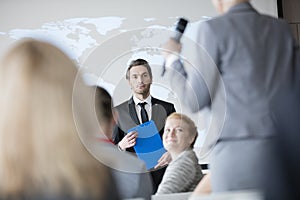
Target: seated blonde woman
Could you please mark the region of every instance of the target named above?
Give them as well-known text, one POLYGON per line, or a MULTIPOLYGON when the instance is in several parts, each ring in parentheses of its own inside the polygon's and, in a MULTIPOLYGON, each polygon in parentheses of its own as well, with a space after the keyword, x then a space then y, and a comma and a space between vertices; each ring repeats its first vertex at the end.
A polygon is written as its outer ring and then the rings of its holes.
POLYGON ((162 181, 159 186, 156 194, 166 194, 184 192, 188 192, 193 191, 203 176, 201 167, 198 163, 198 160, 194 151, 193 150, 193 146, 198 134, 197 129, 194 123, 190 118, 183 114, 177 113, 172 113, 166 120, 163 136, 163 144, 166 150, 171 154, 172 160, 168 166, 164 175, 162 181))
POLYGON ((4 57, 0 65, 0 154, 0 199, 86 199, 119 199, 110 175, 110 170, 91 156, 81 143, 77 134, 77 128, 92 134, 92 126, 86 125, 90 122, 85 117, 90 115, 85 109, 88 101, 83 98, 87 96, 82 90, 81 95, 73 96, 73 88, 75 80, 83 85, 81 77, 77 76, 78 72, 75 65, 62 51, 50 44, 34 40, 26 40, 16 44, 4 57), (83 107, 80 114, 87 123, 77 124, 74 120, 74 102, 81 102, 75 105, 83 107))

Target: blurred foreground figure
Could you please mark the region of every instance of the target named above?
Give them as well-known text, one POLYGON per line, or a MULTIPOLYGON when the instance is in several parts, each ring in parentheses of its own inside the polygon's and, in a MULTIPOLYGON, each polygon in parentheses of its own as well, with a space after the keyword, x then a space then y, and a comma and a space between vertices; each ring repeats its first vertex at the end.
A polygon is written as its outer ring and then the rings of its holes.
MULTIPOLYGON (((25 40, 13 47, 5 56, 0 65, 0 111, 0 199, 117 199, 117 195, 111 182, 110 173, 106 167, 100 163, 89 154, 80 142, 73 117, 72 104, 72 94, 74 81, 82 82, 79 76, 75 80, 77 73, 76 66, 65 54, 55 47, 47 43, 33 40, 25 40)), ((83 98, 79 100, 84 108, 87 101, 83 98)), ((87 132, 91 129, 89 127, 85 127, 87 132)), ((84 90, 81 96, 85 97, 84 90)))
POLYGON ((182 46, 174 40, 170 39, 165 46, 167 51, 163 53, 166 59, 167 73, 170 77, 171 83, 176 83, 172 89, 182 98, 184 103, 194 111, 198 111, 204 107, 209 106, 212 111, 212 118, 217 120, 210 125, 213 130, 207 135, 215 134, 215 140, 211 156, 211 176, 212 192, 219 192, 236 190, 259 189, 263 188, 263 179, 268 169, 266 164, 273 154, 273 139, 278 134, 283 134, 277 126, 277 122, 274 117, 277 112, 271 107, 271 101, 275 100, 283 89, 289 89, 300 85, 295 81, 299 76, 299 46, 293 37, 288 24, 281 20, 258 13, 247 0, 212 0, 220 16, 201 23, 197 37, 197 59, 192 67, 184 66, 176 54, 169 54, 170 50, 179 54, 182 46))
POLYGON ((113 105, 111 95, 103 88, 99 86, 94 87, 95 93, 95 109, 100 128, 99 133, 96 138, 98 142, 95 148, 89 148, 91 152, 98 159, 105 164, 107 164, 111 169, 119 194, 122 199, 137 198, 142 198, 146 200, 151 200, 151 195, 153 190, 151 178, 149 173, 147 173, 146 167, 144 162, 133 155, 125 151, 119 151, 118 147, 114 144, 112 140, 113 136, 113 129, 116 123, 113 116, 117 114, 112 109, 113 105), (99 146, 103 147, 99 150, 97 147, 99 146), (102 150, 105 148, 105 151, 102 150))

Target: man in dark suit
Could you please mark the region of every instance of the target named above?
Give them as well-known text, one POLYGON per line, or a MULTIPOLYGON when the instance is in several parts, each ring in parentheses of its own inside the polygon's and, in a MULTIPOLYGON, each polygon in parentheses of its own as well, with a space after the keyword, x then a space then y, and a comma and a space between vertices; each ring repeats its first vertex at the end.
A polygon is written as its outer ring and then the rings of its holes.
MULTIPOLYGON (((115 107, 118 114, 118 119, 117 124, 114 129, 114 134, 113 139, 115 143, 121 151, 127 151, 134 152, 133 146, 135 145, 138 133, 134 131, 127 133, 127 130, 149 120, 153 120, 154 121, 162 137, 165 120, 167 116, 175 111, 174 105, 172 104, 155 98, 150 95, 150 87, 152 83, 152 73, 151 68, 147 61, 142 59, 136 59, 131 62, 126 73, 126 77, 134 95, 128 100, 115 107)), ((165 166, 170 162, 171 158, 167 151, 161 158, 156 166, 156 170, 150 171, 153 179, 154 194, 156 192, 157 188, 160 183, 165 170, 165 166)))

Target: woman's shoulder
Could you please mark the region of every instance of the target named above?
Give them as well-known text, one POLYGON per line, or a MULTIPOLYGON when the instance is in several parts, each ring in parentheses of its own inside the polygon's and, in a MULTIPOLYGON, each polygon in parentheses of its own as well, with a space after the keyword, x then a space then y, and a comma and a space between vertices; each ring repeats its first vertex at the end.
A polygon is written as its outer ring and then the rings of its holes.
POLYGON ((174 159, 174 164, 178 165, 187 164, 198 164, 198 159, 195 153, 192 149, 188 149, 188 150, 183 151, 178 157, 175 161, 174 159))

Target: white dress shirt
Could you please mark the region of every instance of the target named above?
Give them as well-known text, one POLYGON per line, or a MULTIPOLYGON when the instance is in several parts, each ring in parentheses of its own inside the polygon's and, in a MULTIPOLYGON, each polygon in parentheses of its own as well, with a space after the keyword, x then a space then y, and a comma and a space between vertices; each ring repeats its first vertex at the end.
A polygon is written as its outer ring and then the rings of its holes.
POLYGON ((142 123, 141 114, 141 107, 137 104, 140 103, 146 102, 147 104, 145 106, 146 112, 147 110, 148 119, 151 120, 152 109, 151 96, 150 94, 146 99, 142 101, 134 96, 133 97, 133 102, 134 100, 137 115, 140 122, 141 123, 142 123))

